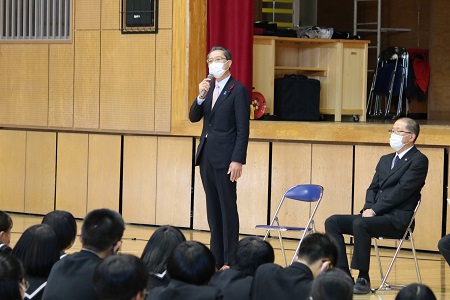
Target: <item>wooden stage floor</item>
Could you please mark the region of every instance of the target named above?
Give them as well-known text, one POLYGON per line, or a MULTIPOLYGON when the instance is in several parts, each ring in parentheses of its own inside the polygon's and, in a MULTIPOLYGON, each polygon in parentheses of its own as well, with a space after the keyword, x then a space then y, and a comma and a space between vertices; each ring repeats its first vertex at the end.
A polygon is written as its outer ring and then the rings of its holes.
MULTIPOLYGON (((437 299, 450 299, 450 268, 439 253, 433 253, 419 252, 418 255, 421 274, 423 283, 429 285, 436 295, 437 299)), ((157 227, 134 225, 127 224, 123 239, 121 253, 128 253, 140 256, 148 239, 157 227)), ((391 272, 388 282, 406 284, 418 281, 417 280, 411 251, 401 251, 391 272)), ((13 247, 24 230, 30 226, 41 222, 43 217, 11 213, 14 224, 12 231, 11 246, 13 247)), ((188 240, 195 240, 209 245, 209 232, 189 230, 182 230, 188 240)), ((394 299, 398 291, 392 290, 390 291, 380 291, 369 295, 355 296, 354 299, 394 299)), ((373 285, 380 285, 379 270, 376 260, 375 254, 373 253, 370 273, 373 285)), ((383 268, 386 268, 394 252, 392 249, 381 249, 380 253, 382 257, 383 268)), ((278 239, 271 239, 270 242, 275 249, 276 263, 282 265, 282 258, 279 246, 278 239)), ((284 243, 287 249, 287 258, 292 257, 293 251, 298 243, 292 240, 288 240, 284 243)), ((81 246, 80 242, 77 240, 75 245, 67 253, 71 253, 79 250, 81 246)), ((78 232, 81 228, 81 221, 78 221, 78 232)), ((352 247, 348 246, 348 253, 351 253, 352 247)))

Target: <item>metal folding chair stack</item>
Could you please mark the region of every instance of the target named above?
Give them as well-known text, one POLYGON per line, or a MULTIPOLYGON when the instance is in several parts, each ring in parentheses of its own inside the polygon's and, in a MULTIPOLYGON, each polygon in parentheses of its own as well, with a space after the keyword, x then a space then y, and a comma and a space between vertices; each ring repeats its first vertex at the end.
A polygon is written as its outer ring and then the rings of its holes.
POLYGON ((256 228, 267 230, 264 239, 265 241, 268 237, 271 231, 277 231, 285 267, 287 264, 286 255, 281 232, 293 231, 302 232, 301 237, 291 262, 291 264, 294 260, 304 237, 309 233, 315 232, 314 220, 314 216, 321 201, 323 193, 323 186, 312 184, 300 184, 302 185, 297 185, 290 188, 284 193, 272 218, 269 225, 257 225, 256 228), (281 225, 278 214, 279 214, 280 210, 287 199, 301 202, 305 205, 305 209, 308 209, 309 218, 304 227, 285 226, 281 225), (312 207, 314 202, 316 204, 312 207))
POLYGON ((420 205, 421 200, 419 199, 410 222, 402 238, 394 238, 380 237, 372 238, 379 267, 380 273, 381 283, 379 287, 373 290, 378 290, 385 289, 389 290, 393 287, 404 287, 407 285, 399 284, 391 284, 387 283, 387 279, 398 255, 400 251, 404 241, 410 242, 418 281, 418 283, 421 283, 421 278, 413 237, 413 227, 415 216, 420 205), (398 240, 398 245, 393 257, 386 272, 387 273, 383 273, 379 251, 377 243, 377 240, 388 240, 386 239, 394 240, 398 240))
POLYGON ((377 61, 377 65, 371 86, 367 103, 367 112, 369 116, 378 117, 387 117, 391 111, 391 104, 394 97, 398 99, 396 110, 392 118, 398 118, 402 112, 403 102, 405 102, 405 114, 407 115, 409 111, 409 104, 406 95, 407 82, 409 62, 409 54, 405 48, 394 47, 390 47, 380 53, 377 61))

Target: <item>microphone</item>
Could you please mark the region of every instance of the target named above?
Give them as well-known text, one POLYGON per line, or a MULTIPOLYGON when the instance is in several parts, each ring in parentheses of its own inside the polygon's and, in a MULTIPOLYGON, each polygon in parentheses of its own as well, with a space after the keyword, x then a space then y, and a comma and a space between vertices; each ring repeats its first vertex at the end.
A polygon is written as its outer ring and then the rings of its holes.
MULTIPOLYGON (((201 97, 199 98, 204 98, 207 92, 207 90, 205 89, 201 91, 199 96, 201 97)), ((208 74, 207 78, 211 81, 214 77, 214 75, 212 74, 208 74)))

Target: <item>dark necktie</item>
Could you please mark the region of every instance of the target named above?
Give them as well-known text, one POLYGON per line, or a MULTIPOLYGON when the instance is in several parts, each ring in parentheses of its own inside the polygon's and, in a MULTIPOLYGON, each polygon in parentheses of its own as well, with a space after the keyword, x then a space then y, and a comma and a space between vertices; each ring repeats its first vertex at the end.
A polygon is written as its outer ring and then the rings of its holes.
POLYGON ((397 164, 400 159, 398 155, 396 155, 394 159, 394 160, 392 168, 394 168, 396 164, 397 164))

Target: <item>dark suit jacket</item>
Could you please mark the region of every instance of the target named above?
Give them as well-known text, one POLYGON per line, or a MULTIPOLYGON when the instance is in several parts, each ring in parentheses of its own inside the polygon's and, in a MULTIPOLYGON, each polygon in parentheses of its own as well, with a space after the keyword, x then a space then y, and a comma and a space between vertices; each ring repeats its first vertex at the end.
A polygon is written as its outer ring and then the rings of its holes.
POLYGON ((55 263, 49 276, 42 300, 54 300, 58 299, 63 300, 82 300, 97 299, 93 284, 93 275, 95 267, 103 260, 92 252, 81 250, 81 251, 67 256, 55 263))
POLYGON ((239 162, 245 165, 249 133, 250 98, 246 87, 236 80, 231 76, 219 96, 214 106, 213 110, 211 110, 212 102, 212 94, 215 87, 215 81, 211 82, 211 86, 203 103, 199 106, 196 99, 191 106, 189 116, 190 122, 199 122, 203 117, 203 127, 197 152, 196 159, 196 165, 199 165, 199 159, 200 154, 207 155, 207 157, 215 169, 226 169, 232 161, 239 162), (202 152, 206 137, 208 142, 205 153, 202 152))
POLYGON ((421 195, 420 192, 425 183, 428 169, 428 158, 423 154, 414 146, 398 162, 391 171, 391 166, 395 153, 388 154, 381 157, 376 169, 373 179, 366 193, 366 200, 363 210, 370 208, 375 212, 377 216, 385 215, 395 228, 401 230, 405 230, 411 219, 414 210, 421 195))
POLYGON ((295 261, 293 264, 285 268, 283 268, 275 264, 265 264, 260 266, 256 272, 251 291, 251 299, 258 300, 263 300, 284 299, 289 300, 293 299, 300 300, 308 300, 313 280, 313 275, 309 267, 304 264, 295 261))
POLYGON ((208 285, 213 286, 217 288, 222 291, 223 297, 224 300, 243 300, 250 299, 250 291, 253 279, 253 276, 247 276, 241 272, 231 268, 221 271, 216 272, 211 279, 208 285))
POLYGON ((222 299, 222 295, 220 291, 216 288, 211 286, 199 286, 186 283, 176 280, 172 279, 167 286, 156 287, 150 291, 146 298, 148 300, 209 300, 222 299))

